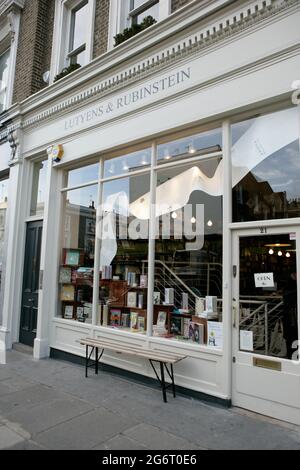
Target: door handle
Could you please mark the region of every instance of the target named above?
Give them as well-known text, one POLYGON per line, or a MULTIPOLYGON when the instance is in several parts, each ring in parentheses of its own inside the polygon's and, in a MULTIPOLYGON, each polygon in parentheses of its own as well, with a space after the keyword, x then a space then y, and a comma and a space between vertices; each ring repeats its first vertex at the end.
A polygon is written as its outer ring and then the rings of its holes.
POLYGON ((235 306, 232 307, 233 319, 233 326, 234 328, 238 327, 236 326, 237 318, 236 319, 237 311, 237 307, 235 306))

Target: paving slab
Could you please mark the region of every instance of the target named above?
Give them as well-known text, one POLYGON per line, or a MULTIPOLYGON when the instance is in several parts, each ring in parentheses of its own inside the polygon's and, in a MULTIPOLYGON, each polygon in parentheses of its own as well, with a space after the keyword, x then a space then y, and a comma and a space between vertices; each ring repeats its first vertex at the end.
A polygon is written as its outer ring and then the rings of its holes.
POLYGON ((0 397, 0 413, 4 416, 6 416, 14 411, 18 409, 27 408, 40 403, 46 403, 52 400, 63 398, 65 398, 65 394, 52 388, 42 385, 39 384, 28 387, 23 390, 8 394, 0 397))
POLYGON ((0 426, 0 450, 3 450, 20 443, 24 442, 24 438, 12 430, 5 426, 0 426))
POLYGON ((73 418, 92 410, 93 406, 88 403, 81 400, 70 397, 63 399, 58 399, 37 405, 19 409, 7 415, 8 421, 17 422, 30 432, 31 436, 46 430, 52 428, 58 424, 65 422, 73 418))
POLYGON ((56 426, 50 430, 41 433, 36 436, 35 441, 40 444, 52 450, 74 449, 90 449, 129 428, 134 426, 137 422, 133 419, 124 419, 119 415, 111 412, 103 408, 99 408, 76 418, 64 423, 56 426))
POLYGON ((135 440, 141 444, 144 444, 150 450, 186 450, 197 449, 196 445, 182 438, 175 435, 162 430, 156 427, 145 424, 142 423, 124 432, 125 436, 135 440))
POLYGON ((143 451, 148 450, 146 445, 144 445, 141 443, 128 437, 121 434, 120 434, 99 445, 98 445, 91 450, 145 450, 143 451))
POLYGON ((19 391, 21 391, 27 388, 33 387, 33 383, 23 378, 16 375, 17 376, 9 377, 0 381, 0 397, 19 391))

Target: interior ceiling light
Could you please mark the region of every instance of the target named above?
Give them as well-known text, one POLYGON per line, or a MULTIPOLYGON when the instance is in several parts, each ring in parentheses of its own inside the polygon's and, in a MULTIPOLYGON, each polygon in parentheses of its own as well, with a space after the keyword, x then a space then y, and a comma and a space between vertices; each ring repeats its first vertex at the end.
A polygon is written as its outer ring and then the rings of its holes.
POLYGON ((276 248, 288 247, 292 246, 291 244, 277 243, 275 244, 266 244, 265 247, 276 248))
POLYGON ((194 224, 196 223, 196 218, 194 217, 191 218, 191 223, 194 224))
POLYGON ((207 223, 208 228, 209 227, 212 227, 213 225, 213 223, 210 219, 207 223))
POLYGON ((171 156, 168 148, 166 148, 164 154, 164 159, 166 160, 170 160, 171 158, 171 156))
POLYGON ((270 255, 273 255, 274 254, 274 250, 272 249, 270 249, 269 252, 270 255))
POLYGON ((278 255, 280 258, 283 254, 283 252, 282 251, 278 251, 278 255))
POLYGON ((287 259, 288 258, 292 257, 291 256, 291 255, 288 251, 286 254, 287 259))
POLYGON ((176 212, 173 212, 172 214, 172 218, 174 219, 178 219, 176 218, 178 217, 176 212))
POLYGON ((190 154, 195 154, 197 150, 196 149, 193 143, 191 143, 190 145, 189 143, 188 152, 190 154))

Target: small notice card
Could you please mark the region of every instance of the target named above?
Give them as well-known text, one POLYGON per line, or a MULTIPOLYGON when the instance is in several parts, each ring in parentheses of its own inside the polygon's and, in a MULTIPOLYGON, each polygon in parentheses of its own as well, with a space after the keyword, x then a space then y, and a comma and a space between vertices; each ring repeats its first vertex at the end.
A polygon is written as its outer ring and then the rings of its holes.
POLYGON ((275 287, 274 282, 274 277, 273 273, 258 273, 254 274, 255 283, 255 287, 257 288, 266 287, 275 287))
POLYGON ((240 333, 240 350, 247 351, 253 351, 253 332, 251 331, 241 330, 240 333))

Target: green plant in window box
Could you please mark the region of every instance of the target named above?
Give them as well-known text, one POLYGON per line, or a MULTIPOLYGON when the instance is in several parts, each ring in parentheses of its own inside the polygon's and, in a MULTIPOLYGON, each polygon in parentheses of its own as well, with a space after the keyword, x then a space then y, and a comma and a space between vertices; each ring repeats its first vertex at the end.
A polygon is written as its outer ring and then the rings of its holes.
POLYGON ((67 67, 64 68, 59 74, 55 76, 54 81, 55 82, 63 78, 69 74, 82 67, 81 66, 81 65, 77 63, 73 64, 72 64, 67 67))
POLYGON ((117 34, 114 38, 115 42, 115 46, 116 46, 122 43, 144 30, 151 26, 157 22, 153 17, 149 15, 149 16, 145 17, 143 21, 139 24, 134 24, 129 28, 125 28, 122 33, 117 34))

